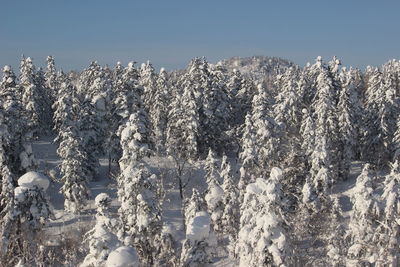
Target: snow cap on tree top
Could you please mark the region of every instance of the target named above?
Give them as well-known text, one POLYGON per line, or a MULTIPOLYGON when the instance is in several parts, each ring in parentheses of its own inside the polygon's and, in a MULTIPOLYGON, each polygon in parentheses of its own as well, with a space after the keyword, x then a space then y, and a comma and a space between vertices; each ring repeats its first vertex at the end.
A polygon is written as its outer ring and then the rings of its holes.
POLYGON ((37 172, 31 171, 32 172, 28 172, 22 176, 18 179, 18 185, 22 187, 31 188, 33 188, 35 186, 42 188, 44 190, 46 190, 48 188, 49 184, 49 180, 46 176, 42 174, 37 172))
POLYGON ((96 196, 95 201, 95 203, 97 207, 100 206, 107 206, 111 203, 111 199, 109 195, 106 193, 100 193, 100 194, 96 196))
POLYGON ((106 267, 135 267, 139 266, 139 261, 138 256, 135 249, 131 247, 123 246, 118 248, 109 254, 108 259, 107 257, 106 267))

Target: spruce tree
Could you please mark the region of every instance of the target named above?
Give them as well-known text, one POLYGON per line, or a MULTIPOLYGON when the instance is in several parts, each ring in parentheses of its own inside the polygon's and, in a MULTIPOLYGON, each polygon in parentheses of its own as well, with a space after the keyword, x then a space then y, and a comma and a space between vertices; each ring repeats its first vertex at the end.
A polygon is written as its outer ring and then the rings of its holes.
POLYGON ((246 193, 241 208, 240 229, 236 249, 236 253, 239 259, 239 266, 283 266, 290 265, 291 261, 289 236, 286 232, 285 220, 283 214, 280 204, 282 200, 281 184, 282 176, 282 171, 278 168, 273 168, 270 176, 268 180, 260 178, 246 187, 246 193))

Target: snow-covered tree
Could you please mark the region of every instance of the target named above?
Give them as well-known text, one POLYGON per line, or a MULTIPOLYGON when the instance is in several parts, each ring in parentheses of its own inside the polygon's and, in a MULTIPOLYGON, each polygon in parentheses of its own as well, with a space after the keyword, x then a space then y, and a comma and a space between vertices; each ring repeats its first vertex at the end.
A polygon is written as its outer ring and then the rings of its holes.
POLYGON ((11 262, 10 266, 17 263, 19 261, 23 264, 39 264, 39 260, 37 256, 41 244, 43 244, 43 236, 42 229, 52 215, 48 200, 45 192, 49 185, 49 180, 42 174, 34 172, 29 172, 18 178, 18 185, 15 189, 11 197, 12 201, 5 211, 4 219, 1 224, 1 256, 5 261, 7 258, 7 263, 11 262))
POLYGON ((329 188, 337 181, 338 177, 337 156, 338 128, 335 98, 335 89, 331 78, 327 69, 322 65, 316 81, 316 92, 315 99, 313 103, 314 115, 315 138, 314 149, 311 155, 311 177, 318 193, 324 192, 329 188))
POLYGON ((354 80, 355 78, 352 74, 351 69, 348 73, 345 68, 344 68, 339 75, 340 81, 341 79, 342 88, 339 94, 339 99, 337 107, 338 115, 339 140, 341 155, 339 166, 339 173, 343 179, 347 179, 349 173, 351 161, 355 159, 357 147, 357 139, 358 132, 356 127, 359 116, 359 98, 355 87, 356 85, 354 80))
POLYGON ((375 231, 377 226, 377 220, 379 217, 379 207, 374 195, 373 180, 370 164, 365 164, 361 173, 357 178, 357 181, 351 199, 353 206, 349 224, 349 235, 351 239, 351 245, 348 251, 349 263, 358 264, 365 262, 373 263, 376 259, 373 257, 376 253, 375 231))
POLYGON ((193 188, 191 197, 185 201, 184 208, 184 213, 185 225, 188 225, 191 220, 195 217, 196 213, 202 211, 206 211, 207 207, 206 203, 197 189, 193 188))
POLYGON ((280 131, 279 127, 272 116, 270 108, 270 101, 264 87, 260 85, 258 87, 258 94, 254 96, 252 103, 252 121, 254 126, 258 165, 258 175, 266 171, 270 171, 272 167, 279 163, 280 163, 280 131))
POLYGON ((176 242, 174 237, 174 233, 170 225, 164 225, 161 232, 157 237, 155 241, 156 244, 158 244, 158 250, 157 248, 155 263, 154 261, 155 266, 166 266, 177 267, 178 265, 178 261, 176 248, 176 242))
POLYGON ((243 134, 241 141, 241 146, 242 152, 238 155, 241 163, 240 171, 239 190, 241 191, 241 195, 243 195, 247 184, 255 181, 257 173, 257 169, 258 165, 257 160, 258 160, 256 151, 257 147, 256 140, 256 135, 250 113, 246 117, 243 134))
POLYGON ((394 266, 399 261, 400 257, 398 249, 398 245, 400 241, 400 220, 398 219, 400 215, 400 168, 397 159, 392 165, 390 174, 386 176, 384 183, 384 190, 382 196, 382 200, 384 209, 381 216, 379 231, 381 233, 379 247, 380 247, 379 256, 379 260, 382 265, 394 266))
POLYGON ((215 245, 215 237, 210 226, 211 222, 210 216, 205 211, 201 211, 196 213, 194 217, 190 220, 187 226, 186 233, 186 238, 183 244, 181 256, 180 261, 180 266, 187 267, 197 267, 204 266, 212 262, 211 252, 213 243, 215 245))
POLYGON ((143 100, 145 107, 146 111, 150 113, 151 106, 154 105, 156 93, 157 91, 157 80, 158 78, 156 73, 155 72, 154 68, 150 62, 151 61, 147 61, 147 62, 142 64, 140 68, 139 77, 139 83, 143 88, 143 100))
POLYGON ((46 60, 47 60, 47 65, 45 75, 46 87, 48 95, 49 96, 51 101, 54 102, 57 97, 58 93, 58 89, 57 70, 56 72, 54 57, 52 56, 48 56, 46 60))
POLYGON ((123 150, 122 156, 120 160, 120 166, 122 171, 128 165, 131 160, 139 162, 142 158, 150 155, 149 130, 146 126, 145 120, 146 120, 145 112, 138 110, 137 112, 130 115, 129 119, 126 124, 122 126, 120 134, 122 150, 123 150))
POLYGON ((170 94, 171 86, 168 77, 167 73, 164 68, 162 68, 157 78, 156 83, 156 89, 154 93, 153 102, 150 108, 149 114, 150 114, 152 129, 152 137, 155 148, 158 154, 165 154, 165 148, 166 138, 168 107, 170 98, 170 94))
POLYGON ((112 219, 109 211, 111 204, 111 199, 107 193, 101 193, 95 198, 95 202, 97 209, 95 226, 90 231, 85 234, 84 241, 88 244, 89 248, 89 254, 87 254, 83 262, 80 266, 82 267, 89 266, 104 266, 107 259, 109 255, 112 251, 120 246, 120 241, 119 243, 117 236, 113 233, 114 229, 115 231, 116 223, 115 219, 112 219))
POLYGON ((282 201, 282 195, 280 183, 282 179, 282 171, 278 168, 272 168, 270 178, 267 180, 259 178, 253 183, 247 185, 243 203, 241 207, 240 229, 236 249, 236 254, 239 259, 239 266, 287 266, 291 265, 290 244, 289 236, 286 232, 285 220, 280 206, 282 201))
POLYGON ((223 199, 222 201, 224 209, 221 219, 222 229, 223 233, 227 235, 229 240, 229 244, 227 250, 231 256, 234 256, 235 245, 239 228, 240 220, 239 215, 239 192, 232 173, 232 168, 225 154, 222 159, 221 168, 220 174, 223 180, 222 188, 223 190, 223 199))
POLYGON ((34 134, 38 131, 40 116, 40 107, 38 101, 39 97, 40 99, 39 89, 35 83, 35 73, 36 71, 31 58, 30 57, 21 59, 21 64, 20 73, 21 71, 20 80, 20 84, 22 96, 22 104, 24 108, 24 112, 27 120, 27 129, 34 134))
POLYGON ((65 199, 64 203, 64 207, 67 212, 77 213, 81 212, 86 203, 90 193, 87 184, 87 169, 86 171, 88 157, 82 145, 82 141, 76 132, 76 127, 69 127, 62 134, 62 139, 56 153, 60 156, 61 160, 60 170, 62 177, 63 185, 61 189, 65 199))
POLYGON ((223 195, 224 193, 220 185, 219 178, 219 173, 217 169, 215 155, 210 148, 206 163, 205 169, 206 171, 206 177, 207 189, 205 195, 205 200, 207 204, 207 210, 210 215, 212 222, 212 226, 214 230, 218 233, 222 233, 222 225, 221 218, 224 210, 223 203, 223 195))
POLYGON ((128 166, 125 167, 118 179, 118 196, 121 203, 121 207, 119 211, 123 225, 123 233, 120 234, 125 236, 125 242, 134 245, 144 264, 152 264, 155 257, 156 248, 157 244, 155 243, 156 237, 160 234, 162 225, 161 220, 161 213, 156 193, 159 181, 156 175, 150 173, 147 167, 143 164, 131 160, 128 166))

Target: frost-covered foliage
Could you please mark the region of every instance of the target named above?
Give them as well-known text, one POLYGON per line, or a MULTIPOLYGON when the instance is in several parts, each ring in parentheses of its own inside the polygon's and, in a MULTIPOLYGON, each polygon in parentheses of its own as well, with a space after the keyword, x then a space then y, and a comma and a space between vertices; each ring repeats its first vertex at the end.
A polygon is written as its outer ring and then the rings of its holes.
POLYGON ((105 193, 100 193, 95 199, 95 203, 97 208, 96 219, 96 223, 92 230, 85 234, 85 241, 89 247, 89 254, 85 258, 83 262, 80 266, 82 267, 89 266, 105 266, 106 261, 110 253, 121 245, 117 237, 114 233, 116 225, 115 219, 112 219, 109 211, 111 204, 111 198, 105 193))
POLYGON ((278 168, 272 168, 269 179, 258 178, 254 183, 247 185, 246 192, 241 208, 240 229, 236 249, 236 254, 239 260, 241 266, 290 266, 290 243, 289 236, 286 232, 285 220, 280 206, 282 201, 281 183, 282 177, 282 171, 278 168))
POLYGON ((184 209, 185 224, 188 225, 192 219, 193 219, 197 212, 203 211, 207 211, 207 207, 206 203, 197 189, 193 188, 191 197, 185 202, 184 209))
POLYGON ((71 127, 62 132, 62 140, 57 151, 57 153, 60 157, 62 161, 60 167, 62 177, 63 185, 61 189, 65 199, 64 203, 64 207, 68 212, 77 213, 81 212, 89 196, 89 190, 87 184, 88 180, 86 167, 87 155, 82 146, 82 141, 76 132, 76 127, 71 127))

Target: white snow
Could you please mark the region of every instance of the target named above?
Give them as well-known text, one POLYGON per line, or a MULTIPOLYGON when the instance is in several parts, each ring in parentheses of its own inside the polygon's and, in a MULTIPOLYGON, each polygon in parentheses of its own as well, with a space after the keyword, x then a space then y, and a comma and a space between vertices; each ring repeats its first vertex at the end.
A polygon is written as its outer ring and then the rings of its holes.
POLYGON ((107 259, 106 266, 107 267, 134 267, 139 266, 139 261, 138 256, 135 250, 131 247, 122 246, 111 252, 107 259))
POLYGON ((34 188, 32 187, 36 186, 41 188, 46 191, 49 186, 49 180, 46 176, 42 174, 37 172, 32 171, 25 174, 18 179, 18 185, 21 187, 30 188, 34 188))

